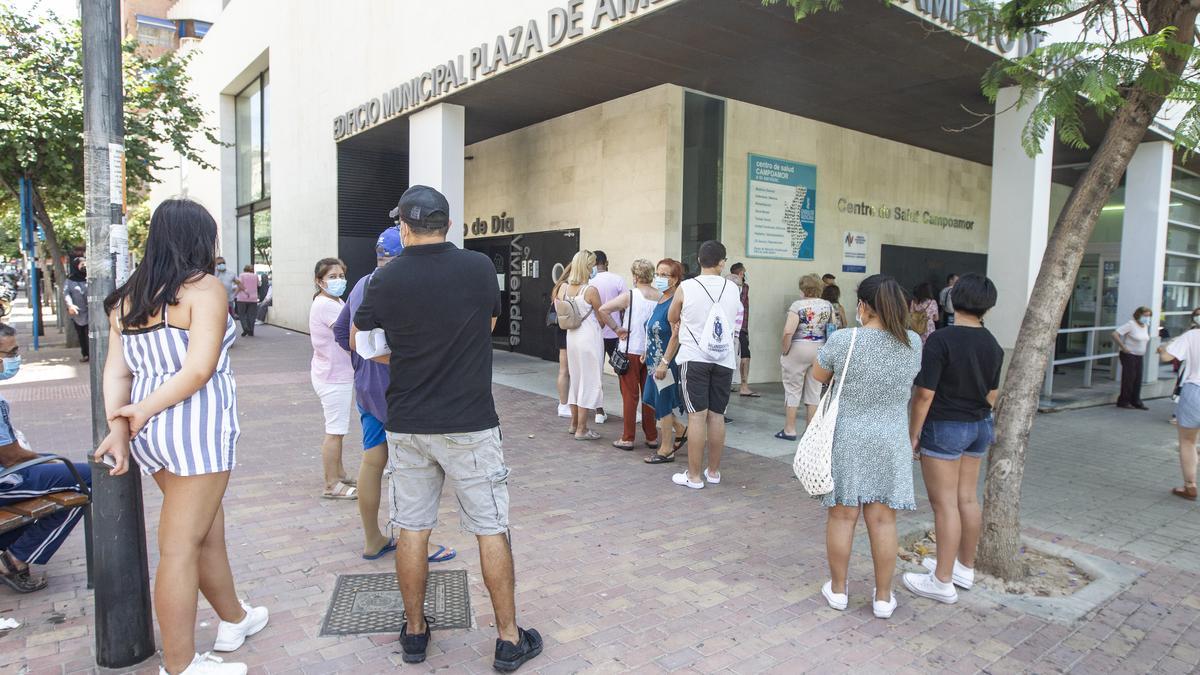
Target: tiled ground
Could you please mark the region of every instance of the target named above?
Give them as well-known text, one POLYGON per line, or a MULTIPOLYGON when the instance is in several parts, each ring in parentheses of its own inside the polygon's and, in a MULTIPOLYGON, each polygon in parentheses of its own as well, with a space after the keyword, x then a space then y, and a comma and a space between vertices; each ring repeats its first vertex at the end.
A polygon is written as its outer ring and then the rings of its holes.
MULTIPOLYGON (((669 483, 672 466, 652 467, 606 444, 617 430, 613 422, 600 428, 608 440, 590 445, 569 440, 544 397, 497 385, 510 466, 520 622, 541 629, 548 646, 529 672, 932 672, 1195 672, 1200 665, 1200 579, 1195 572, 1197 507, 1160 499, 1163 488, 1173 482, 1170 427, 1149 417, 1112 422, 1112 411, 1068 413, 1038 419, 1038 439, 1062 454, 1044 469, 1029 472, 1027 522, 1037 534, 1145 570, 1138 583, 1074 625, 1053 624, 963 593, 957 606, 937 606, 898 590, 900 607, 892 621, 876 621, 869 612, 870 560, 861 549, 852 562, 850 610, 840 614, 825 607, 818 593, 825 576, 822 510, 803 495, 784 462, 735 450, 728 454, 723 485, 687 492, 669 483)), ((392 636, 318 638, 319 625, 337 574, 388 570, 389 561, 363 562, 354 505, 318 499, 320 412, 307 380, 307 338, 268 327, 234 348, 244 434, 226 502, 230 547, 241 593, 272 609, 272 624, 236 655, 258 673, 376 673, 402 668, 392 636)), ((24 627, 0 639, 0 673, 93 673, 92 602, 84 584, 82 530, 46 569, 52 586, 29 597, 0 590, 0 614, 24 621, 24 627)), ((30 360, 20 379, 0 387, 12 402, 15 420, 38 448, 82 455, 90 435, 84 374, 66 351, 51 349, 30 360)), ((438 632, 427 665, 409 671, 487 672, 494 636, 473 542, 457 530, 453 499, 445 500, 437 539, 458 547, 460 558, 448 565, 469 570, 478 630, 438 632)), ((201 650, 212 644, 215 616, 202 607, 197 634, 201 650)), ((146 485, 146 519, 153 548, 158 492, 146 485)), ((357 429, 347 440, 349 466, 356 467, 357 429)), ((930 518, 925 509, 904 519, 911 525, 930 518)))

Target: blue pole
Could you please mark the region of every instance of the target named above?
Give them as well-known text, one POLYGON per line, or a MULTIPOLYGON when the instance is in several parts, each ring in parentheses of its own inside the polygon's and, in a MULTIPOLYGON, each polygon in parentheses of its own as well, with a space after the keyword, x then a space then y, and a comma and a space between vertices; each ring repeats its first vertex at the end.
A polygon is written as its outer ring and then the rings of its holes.
POLYGON ((30 261, 30 269, 29 280, 31 292, 31 306, 33 318, 33 351, 39 351, 39 336, 41 332, 40 291, 37 272, 36 235, 36 225, 33 218, 32 197, 32 187, 31 182, 28 178, 22 177, 19 183, 20 188, 21 228, 25 249, 30 261))

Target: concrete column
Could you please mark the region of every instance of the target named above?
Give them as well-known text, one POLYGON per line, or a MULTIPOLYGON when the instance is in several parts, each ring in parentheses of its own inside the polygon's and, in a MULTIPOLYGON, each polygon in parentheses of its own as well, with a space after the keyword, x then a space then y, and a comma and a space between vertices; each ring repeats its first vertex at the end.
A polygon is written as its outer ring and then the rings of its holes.
MULTIPOLYGON (((1162 308, 1165 258, 1173 156, 1171 144, 1165 141, 1141 143, 1126 170, 1125 203, 1121 243, 1120 273, 1118 291, 1117 325, 1126 322, 1140 305, 1153 309, 1152 326, 1157 327, 1162 308)), ((1157 331, 1153 331, 1145 371, 1146 383, 1157 380, 1158 369, 1153 355, 1158 343, 1157 331)))
POLYGON ((427 185, 441 191, 449 201, 451 225, 447 239, 461 247, 463 243, 464 199, 465 109, 458 105, 442 103, 419 111, 409 117, 409 185, 427 185))
POLYGON ((988 275, 997 286, 999 297, 997 306, 987 316, 987 326, 1005 350, 1013 349, 1048 240, 1051 178, 1053 155, 1053 127, 1048 131, 1036 156, 1030 158, 1021 145, 1021 135, 1033 106, 1019 109, 1014 106, 1020 96, 1017 86, 1001 89, 997 98, 993 145, 992 181, 989 232, 988 275))

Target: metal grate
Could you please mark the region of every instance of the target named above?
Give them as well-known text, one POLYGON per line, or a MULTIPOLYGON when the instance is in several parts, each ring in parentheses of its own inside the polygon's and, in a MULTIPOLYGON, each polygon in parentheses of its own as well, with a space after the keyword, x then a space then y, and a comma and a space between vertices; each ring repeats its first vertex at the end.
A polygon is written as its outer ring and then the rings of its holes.
MULTIPOLYGON (((391 573, 339 575, 320 633, 321 636, 387 633, 399 633, 405 620, 402 598, 397 586, 395 575, 391 573)), ((432 629, 470 629, 472 621, 466 570, 437 570, 429 573, 425 606, 426 615, 432 629)))

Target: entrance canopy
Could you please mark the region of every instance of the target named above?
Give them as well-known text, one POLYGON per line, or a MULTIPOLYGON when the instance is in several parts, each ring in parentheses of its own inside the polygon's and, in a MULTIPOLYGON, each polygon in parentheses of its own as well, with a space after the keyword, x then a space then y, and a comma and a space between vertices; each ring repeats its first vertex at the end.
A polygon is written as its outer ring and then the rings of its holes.
MULTIPOLYGON (((874 2, 849 3, 839 12, 822 12, 796 23, 786 5, 764 8, 759 0, 683 0, 440 98, 466 108, 465 143, 470 144, 665 83, 758 105, 988 165, 992 163, 993 106, 980 93, 981 75, 998 57, 978 44, 940 29, 906 11, 874 2)), ((380 124, 341 142, 351 147, 407 149, 409 125, 396 120, 380 124)), ((1056 146, 1055 164, 1087 162, 1091 153, 1056 146)), ((1105 128, 1097 119, 1088 125, 1093 148, 1105 128)))

